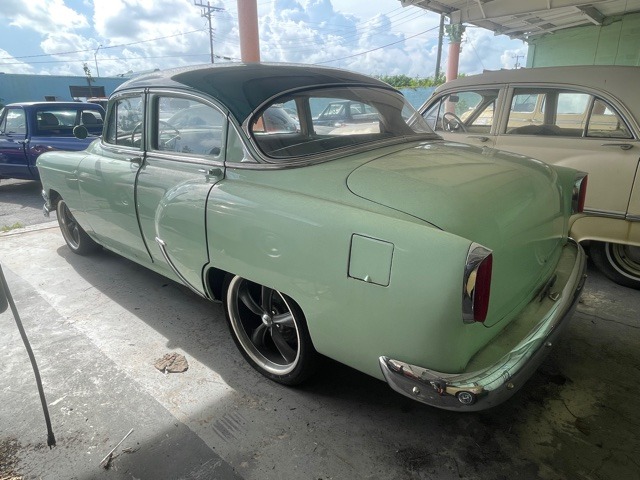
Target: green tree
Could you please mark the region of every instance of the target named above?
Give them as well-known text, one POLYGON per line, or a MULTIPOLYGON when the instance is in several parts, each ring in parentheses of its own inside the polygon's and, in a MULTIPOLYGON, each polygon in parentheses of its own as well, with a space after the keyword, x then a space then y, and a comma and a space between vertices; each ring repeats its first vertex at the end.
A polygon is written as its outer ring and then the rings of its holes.
POLYGON ((423 78, 419 77, 410 77, 404 74, 398 75, 377 75, 376 78, 387 83, 396 88, 416 88, 437 86, 445 82, 444 75, 439 75, 439 78, 427 77, 423 78))

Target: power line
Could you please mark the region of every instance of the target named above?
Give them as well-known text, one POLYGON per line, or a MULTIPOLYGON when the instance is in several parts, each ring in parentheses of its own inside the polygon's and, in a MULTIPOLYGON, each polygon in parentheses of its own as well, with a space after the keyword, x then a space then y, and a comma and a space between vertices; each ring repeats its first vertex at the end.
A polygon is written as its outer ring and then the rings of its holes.
POLYGON ((375 48, 355 54, 339 58, 326 61, 318 62, 314 63, 314 65, 319 65, 329 63, 359 56, 379 50, 383 49, 396 44, 401 43, 407 40, 418 36, 435 30, 439 28, 438 26, 432 28, 413 35, 397 41, 375 48))
MULTIPOLYGON (((194 30, 150 39, 132 42, 101 47, 101 50, 113 49, 114 48, 119 48, 166 39, 204 31, 207 29, 202 29, 194 30)), ((0 60, 8 59, 9 60, 55 56, 68 55, 79 53, 85 53, 94 51, 95 48, 86 49, 73 51, 52 53, 21 56, 15 57, 0 57, 0 60)))

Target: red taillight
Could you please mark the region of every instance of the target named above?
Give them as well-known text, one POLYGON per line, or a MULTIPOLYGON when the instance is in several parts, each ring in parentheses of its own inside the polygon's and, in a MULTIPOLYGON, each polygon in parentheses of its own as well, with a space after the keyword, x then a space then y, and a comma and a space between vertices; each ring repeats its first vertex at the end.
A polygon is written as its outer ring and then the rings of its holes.
POLYGON ((492 272, 492 254, 491 254, 485 258, 477 269, 475 289, 473 299, 473 311, 474 321, 479 322, 484 322, 487 316, 489 303, 492 272))
POLYGON ((587 182, 588 179, 587 174, 579 173, 576 177, 574 185, 573 193, 572 198, 572 214, 581 213, 584 211, 585 201, 586 198, 587 182))
POLYGON ((493 258, 490 250, 474 242, 469 249, 465 266, 464 275, 462 305, 463 320, 467 323, 480 322, 484 322, 487 317, 489 305, 493 258))

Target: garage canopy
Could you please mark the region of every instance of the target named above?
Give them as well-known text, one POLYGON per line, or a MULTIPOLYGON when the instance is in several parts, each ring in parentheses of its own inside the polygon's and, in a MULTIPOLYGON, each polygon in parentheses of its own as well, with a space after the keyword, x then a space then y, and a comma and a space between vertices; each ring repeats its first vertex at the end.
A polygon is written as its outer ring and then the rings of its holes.
POLYGON ((448 16, 452 24, 467 23, 515 38, 525 40, 532 37, 572 27, 589 24, 602 25, 605 18, 640 11, 640 0, 597 0, 589 2, 572 0, 400 0, 403 7, 411 5, 448 16))

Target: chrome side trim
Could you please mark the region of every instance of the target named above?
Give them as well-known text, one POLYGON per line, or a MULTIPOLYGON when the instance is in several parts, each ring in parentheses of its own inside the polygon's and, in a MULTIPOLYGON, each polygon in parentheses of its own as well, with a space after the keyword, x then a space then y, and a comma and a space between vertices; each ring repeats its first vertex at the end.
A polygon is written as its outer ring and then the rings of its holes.
MULTIPOLYGON (((509 352, 491 365, 480 370, 455 374, 444 373, 413 365, 385 356, 379 356, 379 362, 384 376, 391 388, 404 395, 426 404, 449 410, 483 410, 504 402, 518 390, 540 365, 549 352, 550 348, 568 323, 575 309, 586 278, 586 256, 582 248, 571 239, 569 247, 576 249, 575 259, 567 258, 574 263, 569 274, 564 274, 566 280, 560 292, 553 292, 553 297, 548 298, 549 308, 527 335, 509 352)), ((532 301, 538 303, 537 298, 532 301)))
POLYGON ((155 240, 158 245, 165 260, 174 273, 175 273, 183 284, 195 293, 204 298, 208 298, 188 281, 178 270, 174 264, 169 257, 168 253, 166 249, 166 244, 163 240, 158 237, 155 237, 155 240))
POLYGON ((625 219, 626 217, 625 212, 613 211, 601 210, 595 209, 585 208, 583 213, 591 216, 595 216, 612 218, 625 219))
POLYGON ((632 222, 636 222, 640 221, 640 215, 628 215, 624 218, 627 220, 632 222))

